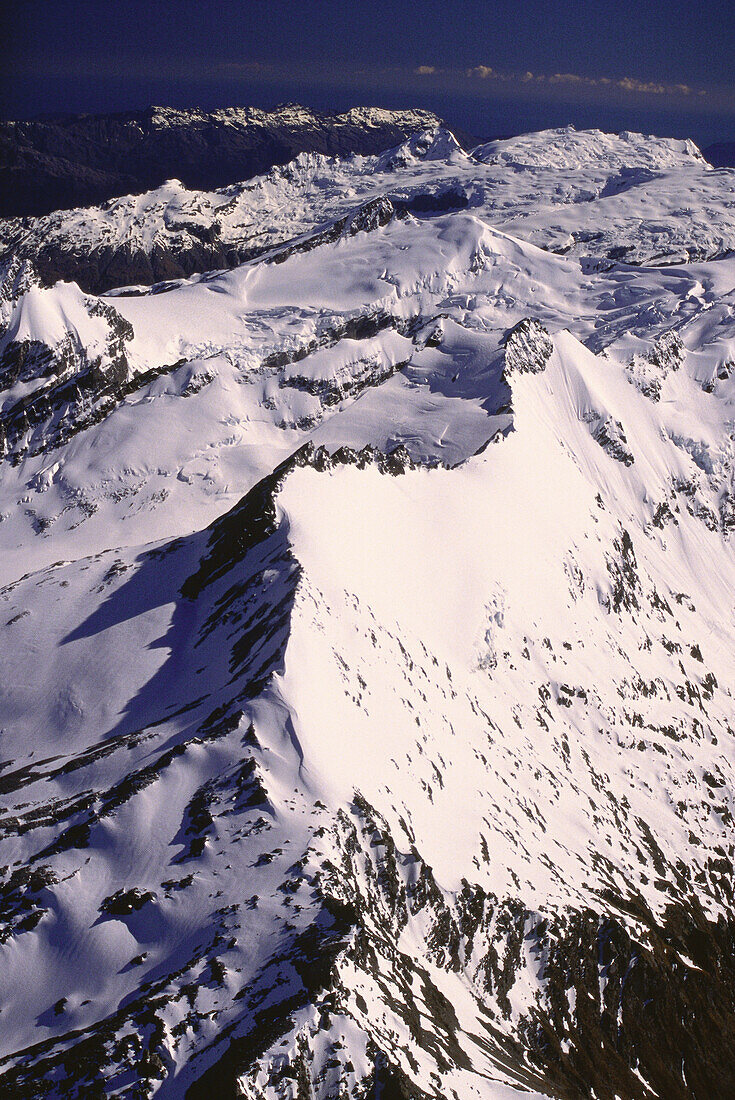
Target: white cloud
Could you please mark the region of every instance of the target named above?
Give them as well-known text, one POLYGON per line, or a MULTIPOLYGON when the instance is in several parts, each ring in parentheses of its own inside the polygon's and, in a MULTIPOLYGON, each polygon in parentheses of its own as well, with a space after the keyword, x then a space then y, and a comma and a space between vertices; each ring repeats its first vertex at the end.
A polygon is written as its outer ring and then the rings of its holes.
POLYGON ((497 78, 499 75, 490 67, 482 65, 466 70, 466 75, 469 77, 479 77, 483 79, 497 78))
MULTIPOLYGON (((618 79, 607 77, 592 77, 574 73, 535 74, 529 71, 522 73, 503 73, 485 65, 478 65, 465 71, 466 77, 505 82, 519 82, 525 84, 542 84, 593 87, 610 88, 637 94, 654 95, 687 95, 695 94, 693 89, 684 83, 666 84, 655 82, 642 81, 628 76, 618 79)), ((698 95, 707 95, 705 91, 698 91, 698 95)))

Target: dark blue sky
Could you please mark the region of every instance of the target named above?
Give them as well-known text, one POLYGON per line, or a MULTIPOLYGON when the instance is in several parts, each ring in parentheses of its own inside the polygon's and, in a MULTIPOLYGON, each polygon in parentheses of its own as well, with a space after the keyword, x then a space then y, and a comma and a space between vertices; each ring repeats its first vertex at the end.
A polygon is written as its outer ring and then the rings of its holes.
POLYGON ((359 103, 428 106, 477 137, 565 123, 609 129, 634 128, 695 137, 701 143, 735 139, 735 81, 731 62, 735 37, 735 1, 625 0, 449 0, 445 2, 330 0, 119 0, 115 4, 96 0, 28 0, 6 7, 5 46, 0 115, 18 118, 48 112, 125 110, 155 103, 207 107, 252 103, 268 107, 290 99, 321 107, 343 108, 359 103))

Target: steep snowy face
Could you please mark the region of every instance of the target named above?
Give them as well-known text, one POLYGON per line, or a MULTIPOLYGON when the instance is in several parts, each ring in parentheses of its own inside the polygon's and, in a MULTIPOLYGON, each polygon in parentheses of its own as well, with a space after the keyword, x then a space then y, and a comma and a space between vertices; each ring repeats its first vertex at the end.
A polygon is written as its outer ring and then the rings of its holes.
MULTIPOLYGON (((300 469, 286 482, 278 499, 288 520, 291 543, 304 571, 286 659, 285 691, 302 720, 304 756, 336 780, 345 799, 360 776, 360 791, 397 827, 402 816, 422 838, 421 852, 446 886, 458 890, 474 857, 483 888, 509 895, 517 885, 532 905, 565 904, 579 890, 579 904, 590 904, 605 886, 635 888, 657 912, 672 894, 635 855, 647 845, 636 829, 646 820, 667 865, 691 866, 731 838, 727 821, 709 813, 708 794, 695 761, 731 768, 732 621, 719 623, 719 608, 734 606, 731 548, 694 510, 677 513, 671 526, 654 521, 682 471, 682 452, 672 439, 668 415, 628 383, 624 370, 592 355, 566 332, 552 340, 536 333, 540 353, 524 342, 509 368, 515 431, 457 470, 417 471, 395 480, 373 471, 336 467, 331 476, 300 469), (386 648, 369 638, 372 630, 388 629, 406 648, 403 692, 381 672, 386 648), (498 778, 498 753, 517 751, 514 789, 498 778), (703 708, 728 743, 714 746, 700 727, 703 708), (695 805, 702 827, 693 835, 676 804, 695 805), (331 679, 340 707, 323 714, 322 689, 331 679), (449 670, 438 696, 421 701, 422 686, 436 688, 437 669, 449 670), (696 544, 711 562, 704 577, 688 555, 696 544), (597 800, 587 768, 606 776, 604 798, 597 800), (517 817, 519 799, 532 808, 527 830, 517 817), (463 812, 451 832, 442 826, 461 802, 463 812), (594 673, 607 650, 605 681, 596 683, 594 673), (479 858, 483 834, 493 855, 488 864, 479 858), (472 754, 487 737, 487 764, 472 754), (663 747, 660 765, 649 758, 654 741, 663 747), (406 759, 396 732, 407 729, 406 759), (714 703, 700 706, 703 690, 714 703), (503 821, 515 820, 510 838, 503 821)), ((702 883, 701 902, 715 914, 728 904, 716 885, 702 883)))
MULTIPOLYGON (((735 832, 735 262, 732 257, 662 268, 585 262, 554 254, 496 226, 486 204, 416 203, 436 183, 479 168, 442 133, 410 140, 380 171, 395 187, 352 192, 335 211, 237 267, 139 293, 96 297, 67 282, 45 289, 16 260, 3 281, 0 652, 0 862, 2 873, 0 1081, 10 1096, 240 1096, 256 1100, 391 1096, 428 1100, 527 1097, 704 1100, 729 1095, 735 1083, 735 832)), ((303 158, 257 182, 264 234, 279 194, 344 186, 344 162, 303 158)), ((714 177, 689 151, 664 142, 672 162, 645 170, 654 197, 677 172, 714 177)), ((506 168, 527 187, 528 219, 543 215, 534 169, 506 168)), ((615 234, 615 209, 598 199, 600 232, 615 234)), ((546 173, 569 186, 551 137, 546 173)), ((377 179, 375 162, 353 161, 354 179, 377 179)), ((610 162, 626 136, 606 144, 610 162)))
POLYGON ((712 258, 733 248, 735 241, 734 170, 713 171, 692 143, 628 133, 617 135, 567 128, 491 143, 466 154, 448 130, 433 126, 380 155, 335 159, 312 150, 254 180, 213 191, 190 191, 175 179, 144 195, 128 195, 95 208, 56 212, 40 219, 10 219, 0 223, 0 255, 30 258, 47 283, 69 277, 96 293, 127 284, 152 284, 211 269, 230 267, 325 224, 340 219, 365 202, 386 199, 423 220, 451 210, 469 209, 501 228, 546 249, 603 262, 667 264, 712 258))

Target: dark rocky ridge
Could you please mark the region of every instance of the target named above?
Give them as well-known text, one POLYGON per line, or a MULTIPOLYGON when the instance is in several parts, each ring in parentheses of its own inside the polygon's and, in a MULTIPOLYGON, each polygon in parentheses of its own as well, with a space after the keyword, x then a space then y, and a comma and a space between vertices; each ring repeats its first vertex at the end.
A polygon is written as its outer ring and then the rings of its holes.
POLYGON ((303 151, 335 156, 375 154, 401 142, 410 134, 441 123, 431 112, 418 110, 391 111, 375 108, 356 108, 346 113, 320 112, 289 104, 268 113, 254 108, 231 108, 211 112, 152 107, 143 111, 104 115, 84 115, 0 123, 0 217, 40 215, 52 210, 99 203, 121 194, 151 190, 174 176, 191 189, 213 189, 263 173, 275 165, 285 164, 303 151))

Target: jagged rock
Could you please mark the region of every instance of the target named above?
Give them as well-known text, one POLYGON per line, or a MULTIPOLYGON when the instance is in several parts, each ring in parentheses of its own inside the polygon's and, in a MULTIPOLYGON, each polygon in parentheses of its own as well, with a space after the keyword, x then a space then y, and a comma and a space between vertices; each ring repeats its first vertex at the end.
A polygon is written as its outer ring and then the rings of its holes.
POLYGON ((40 285, 40 279, 32 263, 27 259, 23 259, 15 255, 11 256, 0 264, 0 336, 2 336, 12 313, 12 306, 22 298, 32 287, 40 285))
POLYGON ((133 327, 111 304, 100 300, 81 297, 79 305, 85 318, 100 318, 105 324, 104 342, 96 341, 88 348, 83 345, 76 331, 72 327, 54 347, 39 340, 0 338, 0 390, 10 394, 0 412, 0 432, 5 454, 18 459, 19 455, 30 450, 36 451, 70 438, 85 427, 108 414, 126 394, 134 390, 141 380, 134 377, 128 362, 127 347, 134 337, 133 327), (41 439, 34 444, 30 441, 39 428, 41 439), (18 383, 28 384, 18 397, 18 383))
POLYGON ((505 350, 505 375, 511 375, 515 372, 520 373, 538 373, 543 371, 553 351, 553 344, 546 329, 536 319, 528 318, 519 322, 503 339, 505 350))
POLYGON ((677 371, 684 361, 686 353, 681 337, 677 331, 670 330, 663 333, 656 341, 653 347, 647 356, 648 361, 655 367, 659 369, 664 375, 670 371, 677 371))
POLYGON ((350 235, 360 232, 370 232, 389 223, 395 215, 395 209, 393 204, 388 198, 379 197, 363 205, 352 215, 346 219, 344 231, 350 235))
POLYGON ((114 916, 128 915, 141 909, 147 904, 154 899, 155 895, 149 891, 144 891, 138 888, 134 888, 127 890, 120 890, 104 899, 100 907, 101 912, 114 916))
POLYGON ((669 373, 679 370, 685 358, 686 352, 680 336, 676 331, 670 330, 663 333, 655 342, 651 350, 643 356, 634 356, 629 366, 629 375, 631 380, 642 393, 652 401, 659 401, 663 384, 669 373))
POLYGON ((720 519, 724 532, 728 534, 735 530, 735 494, 725 492, 720 503, 720 519))
POLYGON ((634 456, 629 448, 622 424, 612 416, 602 417, 592 413, 589 421, 591 433, 603 450, 613 458, 627 466, 633 464, 634 456))

